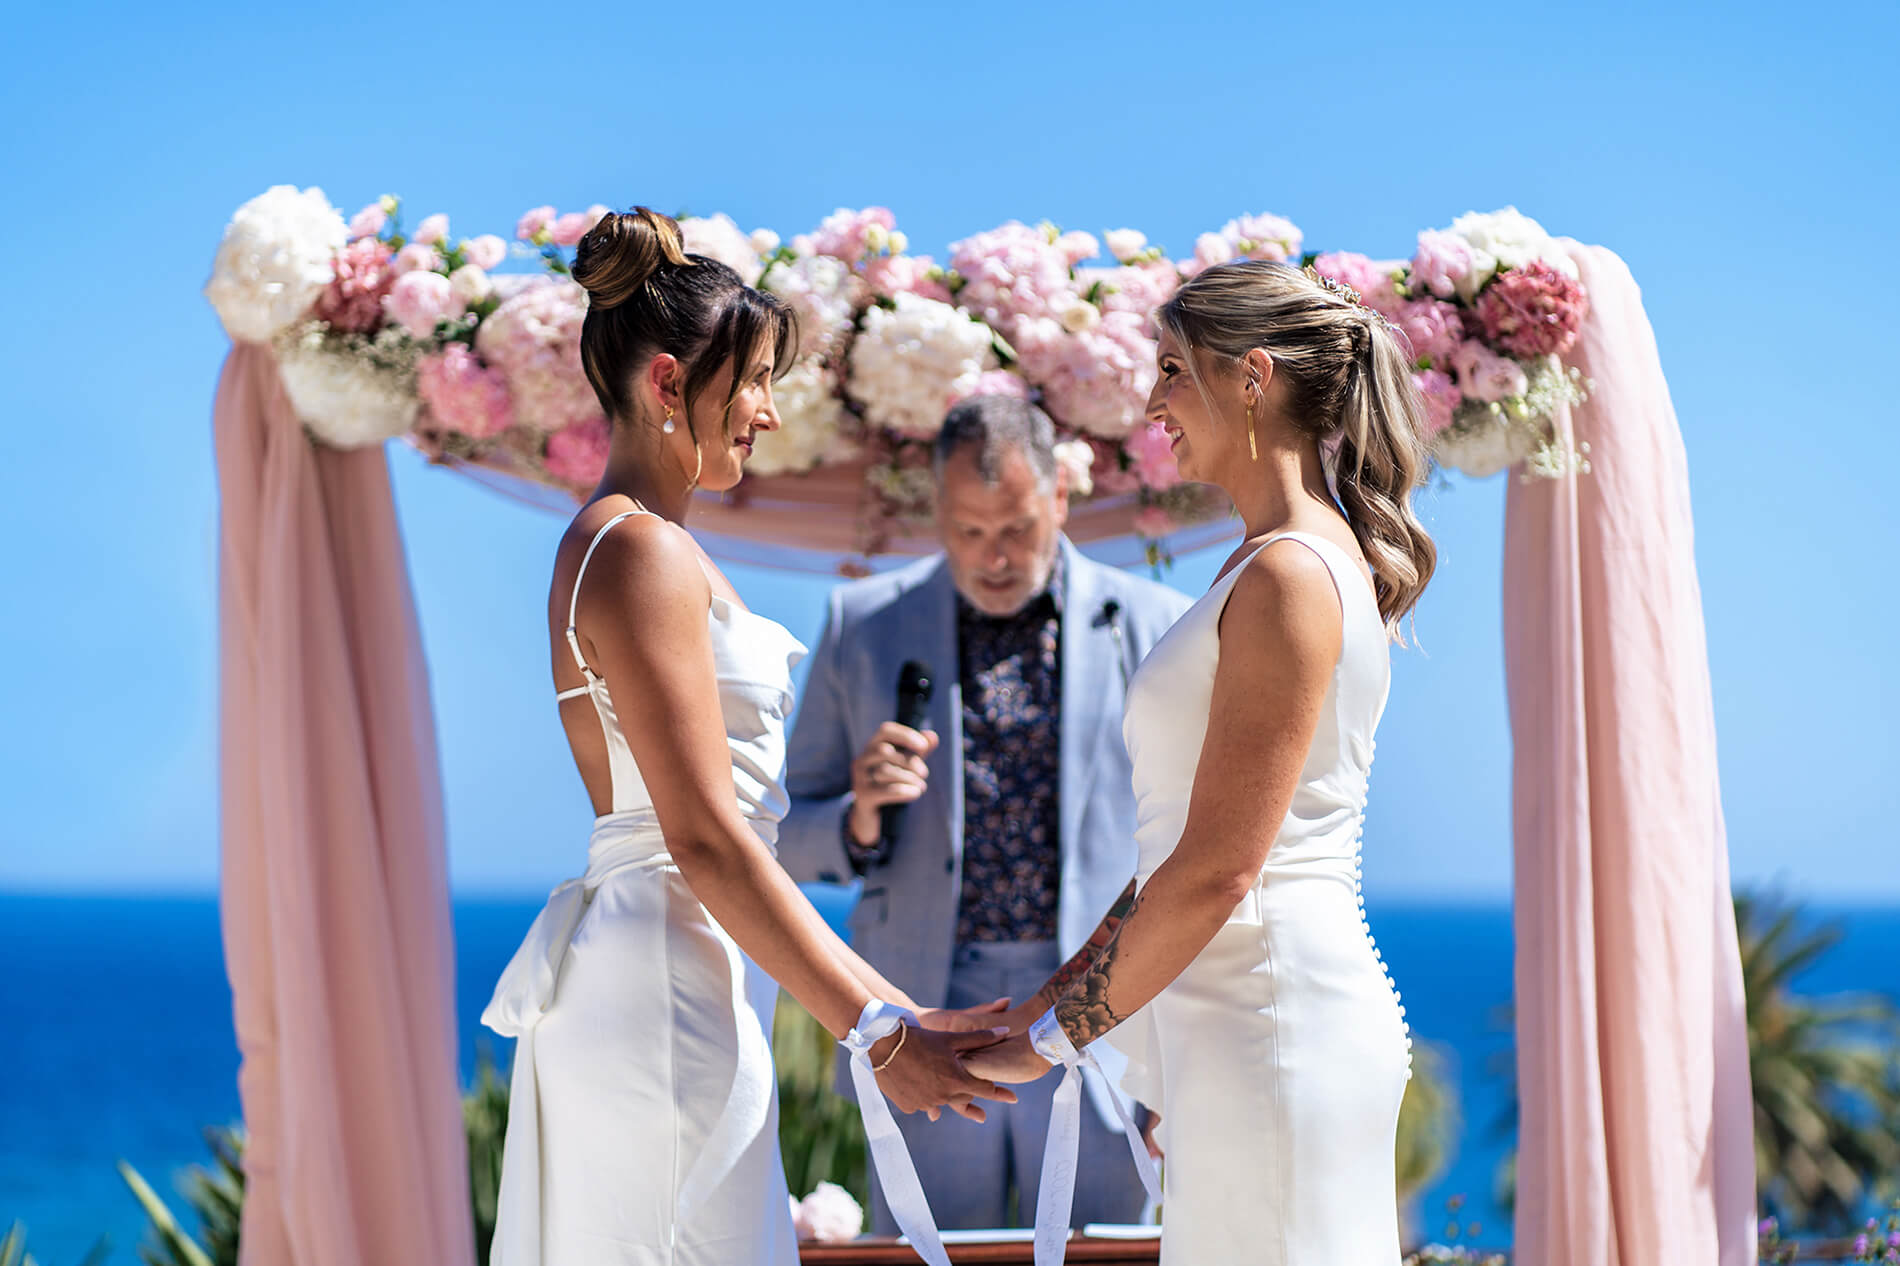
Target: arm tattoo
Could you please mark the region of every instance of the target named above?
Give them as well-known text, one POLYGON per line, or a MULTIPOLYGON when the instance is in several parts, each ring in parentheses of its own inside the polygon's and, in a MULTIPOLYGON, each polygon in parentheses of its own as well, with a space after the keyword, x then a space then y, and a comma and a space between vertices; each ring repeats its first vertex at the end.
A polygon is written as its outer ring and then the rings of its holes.
POLYGON ((1045 1008, 1053 1006, 1094 963, 1117 931, 1135 900, 1135 883, 1133 879, 1112 905, 1086 943, 1049 979, 1037 996, 1045 1008))
POLYGON ((1055 1006, 1058 1022, 1079 1049, 1127 1019, 1116 1013, 1109 1004, 1108 990, 1115 961, 1121 949, 1120 936, 1127 919, 1139 908, 1141 897, 1136 897, 1104 947, 1085 973, 1078 987, 1068 992, 1055 1006))

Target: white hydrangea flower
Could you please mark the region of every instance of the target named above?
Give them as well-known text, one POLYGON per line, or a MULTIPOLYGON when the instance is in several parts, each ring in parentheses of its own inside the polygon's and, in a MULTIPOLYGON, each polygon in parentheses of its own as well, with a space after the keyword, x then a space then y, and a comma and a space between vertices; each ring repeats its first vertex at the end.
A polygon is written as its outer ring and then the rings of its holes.
POLYGON ((747 286, 757 285, 763 266, 751 237, 741 231, 733 220, 722 212, 710 217, 690 217, 679 222, 683 243, 687 253, 700 255, 725 264, 733 269, 747 286))
POLYGON ((1500 268, 1520 268, 1535 260, 1541 260, 1573 279, 1579 275, 1576 264, 1538 222, 1524 215, 1512 205, 1491 213, 1468 213, 1454 220, 1450 230, 1462 236, 1473 249, 1473 270, 1458 286, 1459 295, 1469 303, 1500 268))
POLYGON ((333 256, 348 242, 349 231, 343 217, 317 186, 301 191, 288 184, 273 187, 241 206, 225 229, 204 294, 233 340, 266 343, 305 317, 334 276, 333 256))
POLYGON ((279 334, 273 345, 285 390, 295 412, 314 438, 329 447, 344 450, 371 446, 406 433, 414 423, 420 407, 415 385, 415 364, 420 348, 398 327, 383 327, 375 336, 340 334, 313 320, 279 334))
POLYGON ((851 415, 840 396, 837 374, 815 358, 804 358, 773 385, 773 398, 781 426, 775 431, 760 431, 755 437, 753 453, 746 463, 747 473, 765 476, 801 473, 822 464, 855 456, 857 446, 842 435, 851 415))
POLYGON ((808 255, 792 261, 776 263, 765 272, 761 285, 784 298, 798 316, 801 354, 833 359, 844 350, 858 310, 869 299, 865 283, 843 262, 829 256, 808 255))
POLYGON ((1067 489, 1070 497, 1085 498, 1091 495, 1093 490, 1092 473, 1094 450, 1086 440, 1074 439, 1056 444, 1052 450, 1058 466, 1067 472, 1067 489))
POLYGON ((849 386, 851 396, 862 404, 868 422, 917 439, 931 439, 939 432, 948 403, 974 391, 980 374, 994 364, 993 337, 988 327, 947 304, 903 291, 894 297, 894 307, 870 309, 851 351, 849 386))

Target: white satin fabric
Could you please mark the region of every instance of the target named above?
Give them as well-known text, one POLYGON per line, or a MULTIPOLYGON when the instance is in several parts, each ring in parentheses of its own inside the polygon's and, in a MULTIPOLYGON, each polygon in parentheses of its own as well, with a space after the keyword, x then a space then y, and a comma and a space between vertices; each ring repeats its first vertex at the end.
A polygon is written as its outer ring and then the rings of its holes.
MULTIPOLYGON (((1294 799, 1256 883, 1207 947, 1165 991, 1105 1039, 1130 1057, 1123 1088, 1160 1112, 1166 1172, 1161 1259, 1164 1266, 1392 1266, 1399 1258, 1394 1152, 1397 1114, 1410 1069, 1410 1042, 1399 1001, 1364 921, 1359 856, 1369 769, 1390 679, 1388 640, 1369 581, 1343 549, 1315 535, 1290 532, 1265 543, 1296 542, 1321 558, 1335 581, 1343 616, 1342 648, 1294 799)), ((1144 885, 1180 840, 1206 734, 1227 596, 1258 550, 1215 584, 1149 653, 1131 685, 1124 725, 1138 801, 1138 881, 1144 885)))
MULTIPOLYGON (((660 826, 621 737, 606 683, 584 665, 591 695, 611 743, 615 811, 596 820, 584 876, 557 887, 502 976, 482 1022, 517 1041, 496 1233, 491 1253, 492 1266, 727 1266, 731 1263, 795 1266, 798 1257, 777 1141, 777 1105, 769 1036, 778 987, 749 961, 693 894, 666 850, 660 826)), ((805 650, 782 626, 715 598, 709 618, 738 805, 768 848, 788 804, 782 785, 785 717, 791 702, 790 669, 805 650)))

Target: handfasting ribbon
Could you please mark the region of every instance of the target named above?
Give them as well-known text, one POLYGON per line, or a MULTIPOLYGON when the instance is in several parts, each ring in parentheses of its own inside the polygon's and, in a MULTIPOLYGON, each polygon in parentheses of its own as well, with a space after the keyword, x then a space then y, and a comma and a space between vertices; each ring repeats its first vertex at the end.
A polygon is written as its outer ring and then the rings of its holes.
POLYGON ((914 1012, 874 998, 865 1005, 857 1024, 840 1043, 848 1050, 851 1075, 877 1176, 893 1218, 922 1259, 931 1266, 951 1266, 906 1145, 882 1093, 870 1062, 869 1051, 872 1044, 897 1031, 901 1024, 915 1021, 914 1012))
MULTIPOLYGON (((1102 1075, 1098 1062, 1085 1050, 1078 1050, 1063 1030, 1052 1008, 1030 1026, 1029 1035, 1033 1049, 1052 1065, 1065 1067, 1064 1077, 1053 1098, 1037 1202, 1034 1253, 1035 1266, 1061 1266, 1065 1259, 1078 1161, 1084 1067, 1102 1075)), ((1159 1177, 1150 1154, 1120 1096, 1111 1096, 1135 1161, 1138 1172, 1150 1198, 1158 1204, 1162 1196, 1159 1177)))

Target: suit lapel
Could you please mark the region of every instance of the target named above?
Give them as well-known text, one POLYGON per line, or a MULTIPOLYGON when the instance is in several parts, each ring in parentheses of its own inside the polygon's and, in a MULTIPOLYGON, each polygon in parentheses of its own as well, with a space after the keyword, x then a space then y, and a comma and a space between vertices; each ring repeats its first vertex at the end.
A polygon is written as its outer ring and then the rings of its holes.
POLYGON ((915 637, 908 646, 893 648, 892 682, 905 659, 918 657, 933 673, 933 688, 929 709, 929 722, 942 741, 929 762, 929 785, 946 796, 948 837, 952 859, 962 856, 964 812, 962 716, 955 590, 947 563, 942 562, 917 586, 915 637))
POLYGON ((1099 748, 1101 727, 1112 703, 1120 699, 1120 682, 1115 679, 1115 648, 1110 627, 1098 620, 1106 596, 1097 566, 1085 558, 1064 538, 1062 542, 1067 580, 1061 629, 1060 802, 1060 845, 1065 862, 1077 844, 1080 821, 1092 781, 1094 757, 1099 748))

